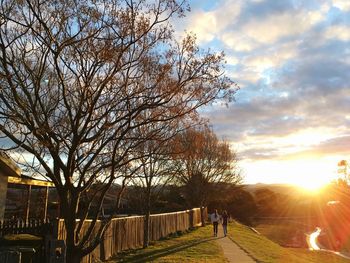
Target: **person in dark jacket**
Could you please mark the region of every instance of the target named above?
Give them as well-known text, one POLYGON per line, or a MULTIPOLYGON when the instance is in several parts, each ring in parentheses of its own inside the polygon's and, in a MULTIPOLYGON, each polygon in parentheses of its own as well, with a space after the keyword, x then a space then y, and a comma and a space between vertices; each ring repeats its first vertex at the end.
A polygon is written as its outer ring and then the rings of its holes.
POLYGON ((224 236, 228 235, 227 234, 227 230, 228 218, 229 218, 226 210, 224 210, 222 214, 222 215, 221 219, 223 228, 224 236))

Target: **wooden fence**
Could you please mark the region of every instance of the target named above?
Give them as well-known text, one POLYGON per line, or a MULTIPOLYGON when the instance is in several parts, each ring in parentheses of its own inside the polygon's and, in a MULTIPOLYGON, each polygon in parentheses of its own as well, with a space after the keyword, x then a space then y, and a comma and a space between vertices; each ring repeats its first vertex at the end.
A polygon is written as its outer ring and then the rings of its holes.
MULTIPOLYGON (((143 236, 144 216, 131 216, 133 217, 115 218, 113 219, 107 229, 102 243, 91 253, 82 260, 82 263, 92 263, 98 260, 106 260, 124 250, 139 248, 143 246, 143 236)), ((178 231, 184 231, 196 226, 201 225, 201 217, 199 208, 179 212, 150 215, 150 240, 154 241, 167 236, 178 231)), ((64 221, 60 220, 58 223, 58 239, 65 239, 65 228, 64 221)), ((87 220, 84 223, 82 231, 86 230, 91 221, 87 220)), ((96 229, 100 226, 101 222, 97 221, 95 229, 96 229)), ((204 208, 204 218, 207 218, 207 212, 204 208)))
POLYGON ((42 236, 49 232, 51 229, 51 225, 49 221, 48 220, 32 219, 26 220, 16 219, 14 220, 4 220, 0 221, 0 237, 4 236, 8 234, 21 234, 23 233, 35 235, 42 236))

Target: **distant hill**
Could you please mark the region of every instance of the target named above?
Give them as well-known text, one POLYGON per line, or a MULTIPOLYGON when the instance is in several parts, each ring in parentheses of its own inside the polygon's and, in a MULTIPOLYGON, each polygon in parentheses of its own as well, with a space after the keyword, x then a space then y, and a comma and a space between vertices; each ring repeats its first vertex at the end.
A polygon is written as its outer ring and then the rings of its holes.
POLYGON ((288 184, 267 184, 259 183, 257 184, 250 184, 242 185, 242 188, 254 195, 256 191, 262 189, 267 189, 272 191, 276 193, 293 196, 298 196, 302 195, 303 196, 308 196, 312 194, 306 192, 299 187, 294 185, 288 184))

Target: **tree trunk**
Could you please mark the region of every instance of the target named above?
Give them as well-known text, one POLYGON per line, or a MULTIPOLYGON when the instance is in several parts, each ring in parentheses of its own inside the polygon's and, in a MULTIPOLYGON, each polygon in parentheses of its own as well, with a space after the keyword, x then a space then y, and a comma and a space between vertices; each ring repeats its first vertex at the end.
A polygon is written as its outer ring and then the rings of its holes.
POLYGON ((201 224, 203 226, 207 225, 206 224, 206 218, 204 216, 204 206, 201 205, 200 208, 201 224))
POLYGON ((66 258, 66 262, 73 263, 80 263, 82 258, 82 256, 80 252, 75 249, 68 248, 68 245, 67 247, 66 258))
POLYGON ((148 211, 145 215, 144 224, 144 242, 143 247, 145 248, 149 246, 149 234, 150 218, 150 214, 148 211))
POLYGON ((82 256, 82 250, 76 246, 75 233, 76 225, 77 209, 77 200, 75 196, 74 198, 70 192, 66 197, 61 198, 61 207, 62 215, 64 220, 66 232, 66 262, 73 263, 80 263, 82 256))
POLYGON ((144 226, 144 238, 143 247, 145 248, 149 246, 149 238, 150 220, 150 193, 147 193, 145 208, 144 226))
POLYGON ((67 247, 66 254, 66 262, 79 263, 82 258, 82 251, 76 247, 75 242, 75 232, 76 224, 74 216, 67 215, 67 218, 65 218, 66 236, 66 249, 67 247))

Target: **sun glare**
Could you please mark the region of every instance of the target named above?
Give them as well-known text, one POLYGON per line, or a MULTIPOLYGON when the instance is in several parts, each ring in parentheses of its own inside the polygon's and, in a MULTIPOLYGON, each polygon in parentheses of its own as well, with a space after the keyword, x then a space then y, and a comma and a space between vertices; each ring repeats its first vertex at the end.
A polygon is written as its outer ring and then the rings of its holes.
POLYGON ((313 193, 316 193, 320 191, 328 182, 317 181, 313 180, 307 180, 296 183, 296 185, 305 191, 313 193))
MULTIPOLYGON (((251 179, 250 183, 257 183, 262 182, 268 184, 289 184, 297 186, 306 191, 312 193, 317 193, 325 186, 335 179, 336 179, 336 160, 332 159, 305 159, 303 160, 295 160, 265 161, 255 162, 251 164, 244 164, 243 167, 247 169, 254 177, 255 181, 251 179)), ((247 182, 251 178, 248 173, 247 182)))
POLYGON ((309 161, 299 161, 297 166, 294 168, 295 174, 299 175, 292 177, 292 183, 298 186, 304 190, 311 193, 317 193, 326 185, 330 183, 330 176, 332 173, 326 169, 326 166, 323 166, 321 162, 308 160, 309 161))

